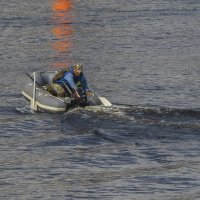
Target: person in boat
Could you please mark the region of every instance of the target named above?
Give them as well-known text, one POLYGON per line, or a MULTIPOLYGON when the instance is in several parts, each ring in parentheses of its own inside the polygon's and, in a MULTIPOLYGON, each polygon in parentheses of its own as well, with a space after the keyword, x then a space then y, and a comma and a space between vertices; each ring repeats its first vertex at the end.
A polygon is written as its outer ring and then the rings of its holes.
POLYGON ((77 99, 81 98, 81 96, 80 91, 85 94, 86 94, 87 91, 89 94, 89 90, 88 86, 87 81, 83 73, 83 66, 78 64, 77 64, 73 66, 72 67, 61 70, 53 77, 52 82, 47 88, 48 91, 52 94, 59 97, 64 97, 68 96, 70 97, 74 97, 77 99))

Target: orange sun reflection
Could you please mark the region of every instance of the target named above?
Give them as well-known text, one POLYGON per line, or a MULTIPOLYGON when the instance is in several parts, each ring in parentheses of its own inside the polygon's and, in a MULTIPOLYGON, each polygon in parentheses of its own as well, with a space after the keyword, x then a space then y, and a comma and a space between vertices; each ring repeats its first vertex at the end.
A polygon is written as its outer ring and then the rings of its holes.
POLYGON ((72 8, 72 4, 70 0, 54 0, 53 4, 52 2, 52 7, 53 11, 67 11, 71 9, 72 8))
POLYGON ((73 7, 72 0, 53 0, 52 5, 53 16, 53 20, 55 24, 55 26, 52 30, 52 32, 56 39, 54 43, 53 41, 52 48, 58 53, 57 57, 59 61, 57 61, 53 63, 53 67, 65 67, 69 65, 70 63, 69 59, 67 59, 67 55, 70 51, 73 46, 71 38, 72 34, 73 36, 74 30, 72 26, 71 27, 72 20, 71 11, 73 7))

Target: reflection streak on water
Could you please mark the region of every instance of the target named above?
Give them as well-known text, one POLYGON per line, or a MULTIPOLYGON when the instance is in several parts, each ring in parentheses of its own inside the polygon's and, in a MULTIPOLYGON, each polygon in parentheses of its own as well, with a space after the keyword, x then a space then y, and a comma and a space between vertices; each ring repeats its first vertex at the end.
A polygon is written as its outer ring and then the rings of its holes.
POLYGON ((70 0, 55 0, 52 2, 53 20, 56 26, 51 30, 54 35, 56 39, 53 43, 52 47, 57 53, 56 58, 57 58, 55 62, 53 63, 53 67, 59 68, 61 67, 65 67, 70 64, 70 62, 67 55, 73 46, 71 38, 72 34, 73 36, 74 30, 72 26, 71 27, 72 20, 72 16, 70 12, 73 7, 72 1, 70 0))

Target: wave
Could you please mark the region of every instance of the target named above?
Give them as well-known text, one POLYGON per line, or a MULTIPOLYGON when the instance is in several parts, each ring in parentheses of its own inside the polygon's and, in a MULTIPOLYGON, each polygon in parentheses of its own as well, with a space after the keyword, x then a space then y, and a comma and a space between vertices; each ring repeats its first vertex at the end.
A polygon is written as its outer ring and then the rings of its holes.
POLYGON ((159 115, 176 116, 195 117, 199 117, 200 119, 200 108, 192 109, 187 109, 169 108, 165 107, 151 106, 141 106, 133 105, 119 104, 115 104, 114 107, 116 107, 120 109, 125 110, 129 113, 130 112, 136 113, 138 112, 142 112, 143 114, 150 115, 159 115))
POLYGON ((88 134, 93 137, 94 135, 94 141, 100 141, 104 143, 129 143, 140 144, 142 139, 146 141, 153 140, 161 140, 165 142, 174 141, 198 140, 199 136, 200 124, 200 119, 193 117, 195 112, 195 116, 198 116, 198 111, 194 111, 194 113, 190 111, 175 109, 168 109, 148 107, 120 105, 114 105, 113 108, 108 109, 98 108, 94 108, 82 109, 80 108, 72 110, 64 115, 63 123, 63 132, 74 134, 82 135, 84 138, 84 135, 88 136, 88 134))

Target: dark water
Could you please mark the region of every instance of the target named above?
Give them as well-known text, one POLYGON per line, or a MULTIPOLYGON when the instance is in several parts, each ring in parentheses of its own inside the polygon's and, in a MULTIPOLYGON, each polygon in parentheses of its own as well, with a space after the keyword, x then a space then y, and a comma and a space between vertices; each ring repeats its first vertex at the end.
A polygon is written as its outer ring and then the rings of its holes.
POLYGON ((8 200, 15 199, 25 200, 30 199, 98 199, 173 200, 196 200, 200 198, 200 67, 200 2, 196 0, 166 0, 136 1, 126 0, 122 1, 114 0, 103 1, 77 0, 49 0, 43 1, 13 0, 9 1, 1 0, 0 5, 0 56, 1 60, 0 93, 0 199, 8 200), (85 66, 85 72, 91 87, 100 94, 108 98, 114 104, 113 108, 108 109, 98 108, 76 109, 64 114, 35 113, 30 110, 21 94, 21 90, 26 79, 25 72, 52 70, 78 62, 85 66))

